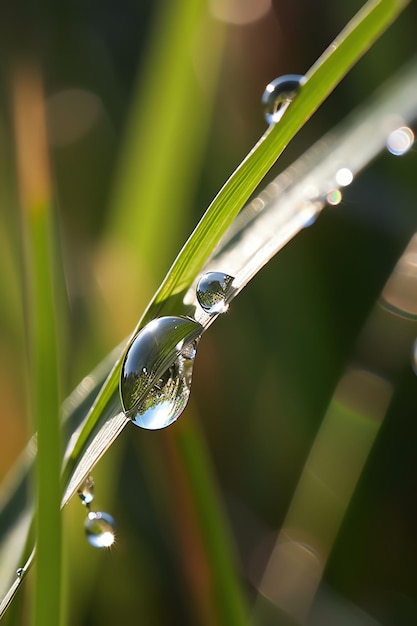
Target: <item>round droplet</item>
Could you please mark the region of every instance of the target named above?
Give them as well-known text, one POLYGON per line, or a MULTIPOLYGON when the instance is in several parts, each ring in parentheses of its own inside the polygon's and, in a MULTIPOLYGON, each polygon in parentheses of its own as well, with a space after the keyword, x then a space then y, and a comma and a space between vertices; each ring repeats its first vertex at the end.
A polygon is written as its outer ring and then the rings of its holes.
POLYGON ((231 284, 233 281, 233 277, 227 274, 216 272, 208 272, 201 277, 198 283, 196 293, 198 301, 201 307, 210 315, 223 313, 227 311, 228 307, 227 298, 231 291, 231 284))
POLYGON ((154 320, 141 329, 129 346, 122 365, 120 384, 120 391, 122 406, 126 414, 136 425, 146 429, 160 429, 168 426, 179 417, 187 404, 190 393, 193 367, 197 343, 204 328, 192 319, 183 317, 162 317, 154 320))
POLYGON ((285 111, 305 81, 305 77, 301 75, 290 74, 276 78, 268 84, 262 96, 262 102, 265 118, 268 124, 275 124, 281 119, 285 111))
POLYGON ((389 134, 387 141, 387 148, 392 155, 397 156, 401 156, 407 153, 413 145, 415 138, 414 134, 411 128, 407 127, 400 127, 389 134))
POLYGON ((105 512, 91 512, 90 510, 84 525, 86 536, 89 543, 94 547, 99 548, 109 547, 115 542, 115 522, 111 515, 105 512))
POLYGON ((16 570, 16 574, 19 578, 23 575, 24 571, 24 568, 21 567, 16 570))
POLYGON ((78 494, 82 502, 85 506, 89 507, 94 498, 94 480, 92 476, 89 476, 80 487, 78 491, 78 494))
POLYGON ((329 205, 334 206, 335 206, 341 203, 342 197, 340 190, 336 189, 333 189, 329 190, 326 196, 326 200, 329 205))

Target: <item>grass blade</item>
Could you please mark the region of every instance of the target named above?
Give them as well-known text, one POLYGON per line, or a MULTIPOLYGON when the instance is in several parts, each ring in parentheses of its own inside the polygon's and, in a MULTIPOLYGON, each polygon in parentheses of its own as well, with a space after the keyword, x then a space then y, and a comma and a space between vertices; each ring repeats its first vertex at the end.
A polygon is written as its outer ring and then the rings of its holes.
POLYGON ((28 322, 29 332, 29 368, 32 385, 31 391, 32 411, 37 433, 36 492, 37 496, 36 519, 36 529, 38 557, 34 607, 34 623, 39 625, 50 624, 59 624, 61 605, 61 538, 60 490, 61 444, 59 416, 57 314, 53 272, 56 265, 53 261, 51 227, 51 202, 42 85, 39 69, 32 67, 17 67, 14 78, 14 103, 16 134, 18 153, 18 169, 26 242, 27 277, 29 312, 28 322))
MULTIPOLYGON (((293 137, 357 60, 364 54, 374 40, 381 35, 406 5, 405 1, 382 0, 368 2, 307 74, 307 81, 285 114, 284 120, 268 130, 222 188, 204 215, 181 251, 133 334, 147 321, 160 315, 184 313, 184 305, 181 301, 185 292, 245 202, 293 137)), ((91 410, 67 463, 65 474, 67 480, 91 437, 102 412, 116 393, 120 371, 121 360, 117 361, 91 410)))

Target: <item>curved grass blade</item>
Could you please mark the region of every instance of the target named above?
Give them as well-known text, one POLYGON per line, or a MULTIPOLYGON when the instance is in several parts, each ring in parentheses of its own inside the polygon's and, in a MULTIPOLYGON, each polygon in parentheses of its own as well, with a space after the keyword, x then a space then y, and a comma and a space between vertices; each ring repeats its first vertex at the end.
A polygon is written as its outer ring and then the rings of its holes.
MULTIPOLYGON (((367 51, 374 40, 381 35, 407 4, 404 0, 381 0, 368 2, 343 31, 308 73, 306 82, 286 112, 283 121, 270 128, 266 132, 219 192, 184 246, 132 335, 136 333, 143 324, 160 315, 183 314, 186 310, 182 301, 184 294, 245 202, 293 137, 357 60, 367 51)), ((94 405, 91 410, 67 463, 65 476, 68 477, 96 427, 101 414, 117 389, 120 372, 121 359, 115 364, 94 405)))

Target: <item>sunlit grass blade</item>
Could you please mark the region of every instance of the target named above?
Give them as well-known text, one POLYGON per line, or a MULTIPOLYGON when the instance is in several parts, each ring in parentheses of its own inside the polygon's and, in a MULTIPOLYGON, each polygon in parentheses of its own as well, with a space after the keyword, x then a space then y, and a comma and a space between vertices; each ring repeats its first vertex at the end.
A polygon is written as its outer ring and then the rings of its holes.
POLYGON ((41 75, 38 68, 32 65, 16 67, 14 75, 14 106, 19 182, 22 210, 22 219, 24 234, 28 314, 27 321, 29 341, 29 371, 31 383, 31 405, 34 423, 37 433, 36 490, 36 538, 38 557, 34 604, 34 623, 39 625, 50 624, 59 624, 61 607, 61 527, 60 504, 60 473, 62 456, 59 413, 60 409, 57 322, 58 312, 54 276, 56 265, 54 261, 51 210, 51 198, 48 165, 46 131, 41 75))
MULTIPOLYGON (((368 2, 336 40, 338 45, 332 44, 307 75, 308 79, 293 102, 289 107, 282 122, 269 129, 225 184, 204 215, 181 251, 143 317, 138 323, 134 333, 148 320, 163 314, 182 314, 184 306, 181 301, 185 291, 189 286, 218 242, 245 202, 292 138, 356 61, 368 50, 372 42, 383 33, 407 3, 402 1, 381 0, 377 2, 368 2)), ((106 405, 117 388, 121 362, 117 361, 90 412, 68 461, 67 474, 71 473, 70 467, 75 465, 106 405)))

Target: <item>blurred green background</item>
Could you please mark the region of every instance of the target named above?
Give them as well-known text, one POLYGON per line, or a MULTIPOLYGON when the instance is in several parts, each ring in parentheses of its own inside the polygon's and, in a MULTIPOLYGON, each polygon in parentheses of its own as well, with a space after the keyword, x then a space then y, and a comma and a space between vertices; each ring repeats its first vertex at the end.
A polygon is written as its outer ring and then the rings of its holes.
MULTIPOLYGON (((0 475, 3 479, 32 432, 27 414, 25 325, 12 86, 23 63, 41 68, 49 137, 51 179, 61 260, 64 267, 62 337, 64 397, 119 342, 129 334, 188 234, 218 189, 266 129, 259 100, 267 82, 280 74, 305 72, 360 6, 357 2, 339 4, 327 1, 197 2, 190 20, 184 54, 191 80, 167 65, 167 73, 152 75, 158 50, 166 50, 168 17, 187 13, 184 3, 141 1, 52 3, 2 2, 0 25, 0 184, 1 236, 0 376, 2 393, 0 475), (158 151, 169 156, 155 180, 142 190, 141 168, 156 167, 158 151), (175 97, 170 71, 178 81, 188 80, 192 90, 184 102, 175 97), (163 130, 180 117, 179 136, 163 130), (172 144, 148 151, 154 137, 172 144), (165 205, 151 206, 164 187, 165 205), (186 186, 174 187, 183 176, 186 186)), ((258 582, 292 499, 309 452, 335 388, 354 351, 355 342, 394 265, 417 226, 415 171, 417 156, 413 150, 401 159, 385 153, 353 182, 339 206, 326 210, 314 226, 301 233, 258 275, 201 342, 196 363, 191 405, 172 429, 196 428, 203 443, 201 463, 208 463, 222 519, 236 555, 236 572, 249 608, 255 603, 258 582)), ((215 614, 202 605, 208 582, 194 530, 195 500, 170 432, 149 432, 127 427, 94 472, 97 508, 109 511, 117 520, 117 542, 110 551, 94 551, 83 538, 84 507, 74 499, 64 512, 67 624, 215 624, 215 614)), ((411 355, 396 377, 394 395, 327 562, 310 624, 409 625, 417 623, 417 529, 416 382, 411 365, 411 355)), ((342 83, 287 150, 271 175, 279 172, 350 111, 415 53, 416 7, 413 3, 342 83)), ((271 605, 261 610, 260 624, 297 623, 271 605)), ((18 596, 17 623, 26 624, 25 591, 18 596)))

